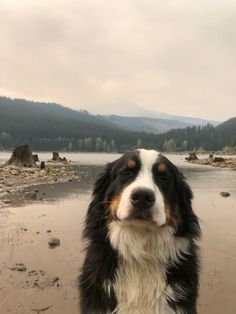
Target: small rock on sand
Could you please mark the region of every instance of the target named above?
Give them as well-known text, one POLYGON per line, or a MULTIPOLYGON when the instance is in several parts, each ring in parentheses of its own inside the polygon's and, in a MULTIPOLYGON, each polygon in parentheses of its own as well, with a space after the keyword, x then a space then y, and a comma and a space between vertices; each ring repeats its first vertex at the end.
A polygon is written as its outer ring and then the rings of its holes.
POLYGON ((224 191, 220 192, 220 195, 223 197, 229 197, 230 195, 230 193, 228 192, 222 192, 224 191))
POLYGON ((48 243, 50 248, 54 248, 55 247, 60 246, 60 239, 59 238, 51 237, 48 243))

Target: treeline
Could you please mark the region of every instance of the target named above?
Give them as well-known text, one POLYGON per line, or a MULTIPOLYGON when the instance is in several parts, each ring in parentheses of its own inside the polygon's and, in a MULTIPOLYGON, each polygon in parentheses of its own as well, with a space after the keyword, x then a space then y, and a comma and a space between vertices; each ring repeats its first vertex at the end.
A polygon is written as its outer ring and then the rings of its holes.
POLYGON ((215 127, 209 124, 205 126, 195 126, 189 127, 182 129, 177 129, 171 130, 163 134, 158 135, 157 144, 164 151, 186 151, 190 150, 207 151, 211 151, 224 150, 225 153, 229 153, 236 152, 236 118, 231 118, 225 122, 215 127))
POLYGON ((120 152, 140 147, 172 152, 176 151, 205 150, 209 151, 222 150, 229 152, 236 150, 236 118, 233 118, 215 127, 211 125, 189 127, 182 129, 174 129, 165 133, 157 135, 151 133, 127 131, 100 117, 92 115, 85 111, 76 111, 56 104, 38 103, 28 101, 20 99, 12 99, 4 97, 0 97, 0 149, 11 149, 17 145, 28 144, 35 150, 42 150, 49 151, 53 150, 111 152, 120 152))
POLYGON ((85 111, 77 111, 55 104, 37 103, 20 99, 12 99, 4 97, 0 97, 0 146, 3 149, 11 149, 14 147, 25 143, 30 145, 35 150, 43 150, 47 151, 54 150, 81 151, 123 151, 135 148, 144 143, 149 147, 154 147, 155 143, 155 135, 142 132, 131 132, 118 127, 112 123, 101 118, 90 114, 85 111))

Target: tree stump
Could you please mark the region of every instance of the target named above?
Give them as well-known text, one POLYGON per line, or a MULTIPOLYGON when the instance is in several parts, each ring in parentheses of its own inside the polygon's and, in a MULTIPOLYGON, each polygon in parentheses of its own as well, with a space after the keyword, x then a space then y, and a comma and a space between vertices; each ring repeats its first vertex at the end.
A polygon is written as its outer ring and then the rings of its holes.
POLYGON ((21 167, 36 167, 36 164, 30 148, 28 145, 21 145, 23 146, 16 147, 14 150, 10 159, 6 164, 7 165, 13 165, 21 167))
POLYGON ((55 161, 63 162, 67 162, 67 161, 66 157, 62 157, 64 158, 60 157, 60 156, 58 152, 53 152, 53 155, 52 160, 55 161))
POLYGON ((40 164, 40 169, 42 170, 46 168, 45 163, 43 160, 40 164))
POLYGON ((198 159, 197 154, 194 152, 193 152, 189 154, 189 157, 184 158, 188 161, 193 161, 198 159))
POLYGON ((33 157, 35 162, 39 162, 39 159, 38 154, 33 154, 33 157))
POLYGON ((60 157, 58 152, 53 152, 53 156, 52 160, 56 161, 60 161, 60 157))

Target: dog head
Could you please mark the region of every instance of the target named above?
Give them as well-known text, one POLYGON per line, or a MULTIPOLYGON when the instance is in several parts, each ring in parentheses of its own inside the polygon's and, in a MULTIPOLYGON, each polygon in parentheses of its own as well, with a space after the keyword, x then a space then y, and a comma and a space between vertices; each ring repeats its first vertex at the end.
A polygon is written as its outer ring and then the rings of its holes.
MULTIPOLYGON (((120 224, 123 224, 142 227, 159 228, 171 225, 177 234, 181 234, 198 235, 198 226, 196 217, 193 212, 191 205, 192 193, 184 177, 175 166, 165 157, 154 150, 149 150, 139 149, 125 154, 117 160, 107 165, 105 172, 96 182, 94 190, 94 199, 90 206, 90 213, 96 205, 96 218, 102 220, 107 224, 115 221, 120 224)), ((90 219, 88 215, 87 219, 90 219)))

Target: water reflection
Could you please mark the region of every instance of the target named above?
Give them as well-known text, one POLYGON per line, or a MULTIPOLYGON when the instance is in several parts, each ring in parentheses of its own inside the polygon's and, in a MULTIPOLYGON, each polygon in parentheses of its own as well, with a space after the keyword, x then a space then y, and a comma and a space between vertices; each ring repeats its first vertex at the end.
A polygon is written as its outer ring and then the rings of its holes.
MULTIPOLYGON (((193 190, 200 190, 207 193, 210 191, 215 191, 216 193, 222 191, 229 191, 232 195, 232 197, 236 197, 236 172, 229 169, 222 169, 204 166, 195 165, 180 161, 175 163, 184 175, 188 181, 193 190)), ((91 191, 93 184, 96 179, 104 170, 104 166, 74 166, 75 169, 83 174, 83 178, 75 184, 73 188, 78 188, 82 192, 86 192, 91 191)))

